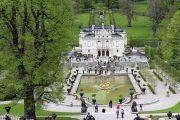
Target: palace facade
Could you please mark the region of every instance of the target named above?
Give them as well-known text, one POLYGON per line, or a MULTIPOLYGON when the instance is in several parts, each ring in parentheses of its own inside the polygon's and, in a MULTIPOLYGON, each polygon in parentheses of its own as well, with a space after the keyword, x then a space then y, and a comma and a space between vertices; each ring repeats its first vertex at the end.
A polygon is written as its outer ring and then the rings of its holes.
POLYGON ((126 32, 122 29, 117 27, 114 27, 114 25, 108 26, 109 27, 105 26, 104 25, 103 15, 100 15, 100 26, 97 26, 93 25, 89 28, 85 28, 81 30, 79 37, 79 42, 80 46, 79 46, 81 50, 81 54, 89 56, 98 57, 103 57, 103 56, 107 57, 111 57, 115 56, 120 57, 118 56, 123 56, 124 51, 127 44, 127 36, 126 32))

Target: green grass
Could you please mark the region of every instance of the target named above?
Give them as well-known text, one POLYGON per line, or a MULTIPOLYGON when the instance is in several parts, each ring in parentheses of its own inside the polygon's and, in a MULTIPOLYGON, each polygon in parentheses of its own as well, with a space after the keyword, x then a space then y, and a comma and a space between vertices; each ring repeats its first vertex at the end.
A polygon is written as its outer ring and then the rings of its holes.
POLYGON ((148 114, 153 113, 166 113, 170 111, 173 113, 179 113, 180 111, 180 102, 175 105, 175 106, 165 109, 153 111, 146 111, 140 112, 144 114, 145 112, 145 114, 148 113, 148 114))
MULTIPOLYGON (((59 118, 59 117, 55 119, 57 120, 78 120, 78 119, 67 117, 61 117, 59 118)), ((37 118, 37 120, 44 120, 46 118, 37 118)))
MULTIPOLYGON (((4 105, 0 105, 0 114, 5 114, 6 113, 5 108, 5 106, 11 106, 11 109, 10 114, 17 116, 22 116, 24 113, 24 105, 22 104, 14 104, 16 105, 12 104, 2 104, 4 105)), ((41 108, 37 109, 36 110, 36 115, 39 116, 49 116, 53 114, 51 113, 54 113, 58 115, 78 115, 81 113, 75 112, 53 112, 44 110, 41 108)))
POLYGON ((133 87, 131 83, 129 79, 128 81, 128 76, 110 76, 103 78, 105 77, 93 76, 82 76, 80 84, 78 88, 78 93, 84 92, 84 96, 88 97, 90 100, 91 102, 93 98, 92 95, 95 94, 96 94, 95 98, 98 104, 108 104, 111 99, 113 102, 114 103, 118 103, 118 100, 120 95, 125 96, 129 96, 130 90, 130 88, 134 88, 133 87), (101 85, 106 85, 104 84, 108 82, 110 83, 110 89, 106 90, 101 90, 101 85), (81 91, 82 90, 84 91, 81 91))
POLYGON ((127 20, 126 16, 119 13, 114 13, 115 21, 116 21, 116 25, 121 27, 127 32, 128 40, 132 39, 130 38, 136 39, 141 38, 152 39, 152 33, 150 25, 149 18, 145 16, 136 16, 135 20, 132 23, 132 27, 127 27, 127 20))
POLYGON ((136 2, 135 7, 135 9, 137 13, 145 13, 145 15, 148 11, 148 1, 146 0, 144 1, 136 2))
POLYGON ((90 14, 90 12, 86 13, 84 13, 78 14, 76 16, 75 23, 81 25, 82 28, 87 27, 89 22, 90 14))

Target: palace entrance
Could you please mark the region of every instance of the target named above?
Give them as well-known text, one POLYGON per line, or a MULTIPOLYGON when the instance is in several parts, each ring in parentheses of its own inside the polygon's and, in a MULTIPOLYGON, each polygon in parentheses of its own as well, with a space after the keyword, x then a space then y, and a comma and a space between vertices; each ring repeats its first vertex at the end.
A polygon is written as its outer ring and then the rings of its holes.
POLYGON ((109 57, 109 50, 98 50, 98 57, 105 56, 109 57))

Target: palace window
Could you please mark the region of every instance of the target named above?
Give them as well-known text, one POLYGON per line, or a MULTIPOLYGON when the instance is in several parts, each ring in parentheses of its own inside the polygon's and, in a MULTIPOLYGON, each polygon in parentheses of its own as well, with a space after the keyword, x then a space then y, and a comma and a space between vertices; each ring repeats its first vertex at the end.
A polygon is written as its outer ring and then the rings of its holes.
POLYGON ((116 47, 119 47, 119 41, 116 41, 116 47))
POLYGON ((88 42, 88 47, 90 47, 90 42, 88 42))

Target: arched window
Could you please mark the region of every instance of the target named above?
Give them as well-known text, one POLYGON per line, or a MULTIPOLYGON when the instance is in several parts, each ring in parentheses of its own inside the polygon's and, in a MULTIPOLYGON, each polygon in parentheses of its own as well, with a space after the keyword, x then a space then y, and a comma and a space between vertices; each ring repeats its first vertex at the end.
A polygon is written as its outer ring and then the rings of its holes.
POLYGON ((101 52, 102 51, 98 50, 98 56, 101 56, 101 52))
POLYGON ((102 53, 102 56, 105 56, 105 51, 103 49, 102 53))
POLYGON ((109 56, 109 50, 106 51, 106 56, 109 56))

